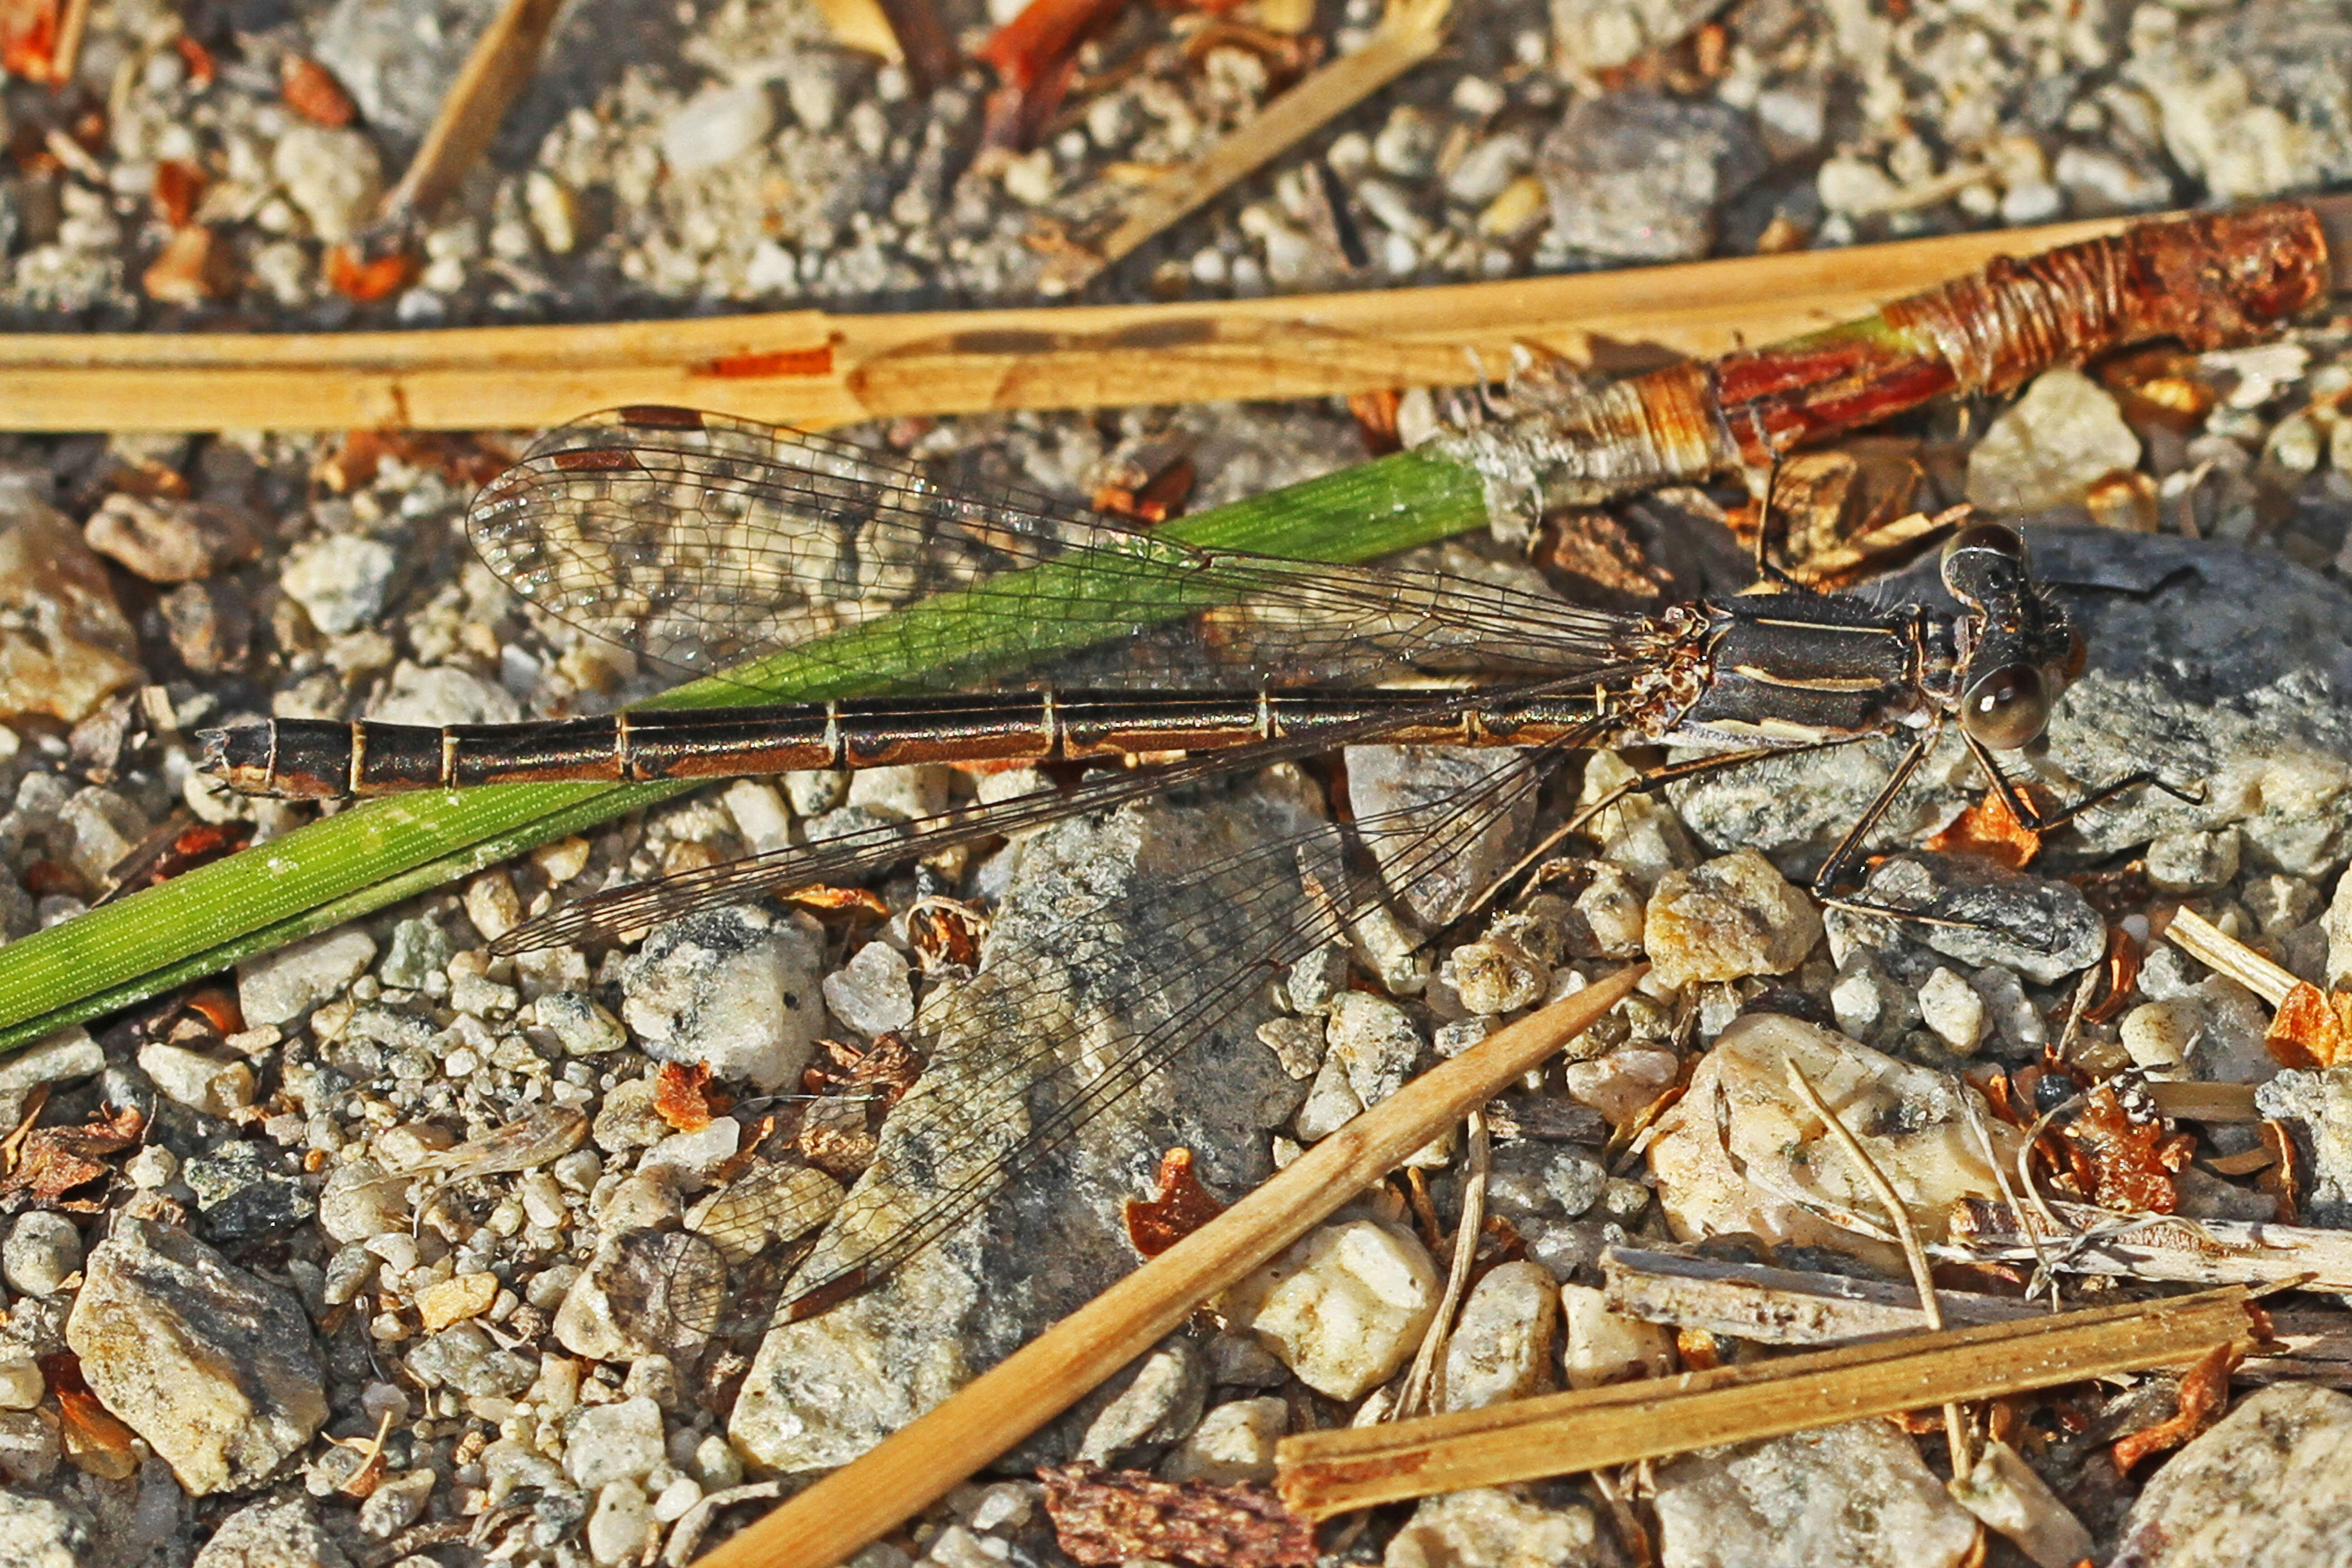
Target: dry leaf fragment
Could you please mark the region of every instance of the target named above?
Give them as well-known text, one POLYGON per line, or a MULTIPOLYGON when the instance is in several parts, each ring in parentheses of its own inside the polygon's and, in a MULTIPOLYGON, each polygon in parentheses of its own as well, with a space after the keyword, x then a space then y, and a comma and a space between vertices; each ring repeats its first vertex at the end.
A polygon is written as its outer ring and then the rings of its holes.
POLYGON ((821 1062, 803 1071, 803 1090, 809 1094, 869 1097, 878 1094, 886 1108, 895 1105, 920 1077, 923 1064, 920 1058, 897 1031, 885 1031, 865 1047, 827 1038, 818 1043, 831 1065, 821 1062))
POLYGON ((2178 1394, 2178 1409, 2175 1416, 2118 1440, 2111 1450, 2117 1471, 2127 1473, 2138 1461, 2151 1454, 2179 1446, 2211 1424, 2227 1404, 2231 1373, 2242 1357, 2235 1344, 2226 1343, 2214 1347, 2182 1376, 2178 1394))
POLYGON ((817 885, 800 889, 784 895, 786 900, 818 914, 841 913, 867 916, 878 920, 887 920, 890 911, 880 897, 869 889, 817 885))
POLYGON ((78 1355, 62 1352, 37 1358, 44 1379, 59 1405, 61 1443, 68 1459, 79 1469, 105 1480, 121 1481, 138 1472, 141 1462, 137 1436, 129 1426, 107 1410, 83 1378, 78 1355))
POLYGON ((355 105, 327 68, 306 56, 289 53, 281 59, 280 95, 289 108, 313 123, 331 128, 348 126, 356 116, 355 105))
POLYGON ((209 179, 203 168, 194 163, 179 159, 162 159, 156 163, 151 191, 157 215, 169 227, 179 228, 190 222, 209 179))
POLYGON ((1298 1568, 1318 1561, 1313 1525, 1287 1510, 1268 1485, 1164 1482, 1137 1471, 1115 1471, 1080 1463, 1038 1470, 1062 1552, 1081 1564, 1110 1564, 1136 1558, 1171 1559, 1213 1568, 1298 1568))
POLYGON ((90 1121, 79 1125, 37 1128, 26 1140, 21 1163, 0 1182, 0 1207, 12 1211, 33 1205, 90 1208, 96 1200, 69 1204, 63 1195, 88 1183, 112 1175, 105 1158, 138 1143, 145 1129, 145 1121, 137 1110, 126 1107, 110 1111, 104 1108, 93 1112, 90 1121))
POLYGON ((1155 1174, 1153 1193, 1148 1199, 1129 1199, 1123 1205, 1123 1219, 1131 1243, 1144 1258, 1156 1258, 1221 1213, 1226 1205, 1197 1180, 1192 1150, 1177 1146, 1165 1151, 1155 1174))
POLYGON ((367 303, 384 299, 405 286, 415 270, 412 258, 398 252, 371 258, 363 256, 351 244, 338 244, 328 249, 323 268, 330 287, 336 292, 359 303, 367 303))
POLYGON ((698 1132, 709 1125, 715 1114, 709 1089, 711 1073, 708 1063, 663 1062, 657 1072, 655 1110, 670 1127, 681 1132, 698 1132))
POLYGON ((2011 869, 2021 869, 2032 860, 2041 845, 2041 834, 2020 821, 2000 791, 1989 790, 1982 797, 1927 841, 1927 847, 1936 853, 1961 852, 1976 854, 2011 869))
POLYGON ((2195 1150, 2195 1140, 2188 1134, 2168 1134, 2163 1121, 2140 1119, 2126 1109, 2111 1085, 2102 1085, 2089 1092, 2082 1113, 2066 1130, 2068 1151, 2085 1197, 2101 1207, 2136 1213, 2171 1213, 2179 1197, 2171 1175, 2186 1166, 2195 1150))
POLYGON ((927 974, 949 966, 970 970, 978 965, 981 942, 988 928, 985 914, 955 900, 934 896, 918 902, 908 913, 908 938, 927 974))
POLYGON ((2270 1053, 2282 1066, 2295 1068, 2319 1068, 2336 1066, 2352 1056, 2352 993, 2325 993, 2310 983, 2297 983, 2279 1005, 2264 1042, 2270 1053))

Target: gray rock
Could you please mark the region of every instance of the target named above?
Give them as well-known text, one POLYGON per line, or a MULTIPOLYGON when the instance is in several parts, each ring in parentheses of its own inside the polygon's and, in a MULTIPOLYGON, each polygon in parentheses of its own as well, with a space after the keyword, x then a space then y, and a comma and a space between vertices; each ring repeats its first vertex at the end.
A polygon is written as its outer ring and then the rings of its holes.
POLYGON ((886 942, 869 941, 841 969, 824 978, 822 988, 825 1003, 835 1017, 848 1027, 869 1037, 905 1027, 913 1021, 915 1007, 907 957, 886 942))
POLYGON ((33 1210, 20 1215, 11 1223, 5 1244, 0 1244, 0 1270, 11 1289, 27 1296, 45 1297, 54 1293, 83 1263, 81 1234, 67 1215, 50 1211, 33 1210))
POLYGON ((172 1466, 183 1487, 196 1495, 257 1483, 308 1442, 328 1415, 328 1405, 309 1321, 292 1294, 232 1266, 188 1234, 123 1215, 108 1238, 94 1248, 64 1331, 94 1393, 172 1466))
POLYGON ((0 715, 45 714, 71 725, 88 717, 110 696, 141 679, 136 637, 115 600, 104 566, 67 518, 32 499, 23 484, 0 481, 0 715))
POLYGON ((1158 1471, 1162 1479, 1173 1481, 1202 1480, 1217 1484, 1271 1479, 1275 1473, 1276 1445, 1288 1426, 1288 1405, 1279 1397, 1263 1396, 1232 1401, 1210 1408, 1175 1450, 1163 1460, 1158 1471))
POLYGON ((620 968, 623 1020, 656 1059, 709 1063, 715 1076, 773 1091, 794 1086, 824 1028, 822 929, 805 913, 777 915, 745 905, 702 911, 660 928, 620 968))
POLYGON ((402 1362, 419 1384, 428 1389, 449 1389, 469 1398, 511 1398, 530 1388, 539 1367, 535 1358, 500 1348, 478 1322, 460 1321, 415 1342, 402 1362))
POLYGON ((328 534, 310 541, 291 552, 280 574, 280 584, 287 595, 303 606, 319 630, 331 637, 371 624, 383 611, 398 562, 393 547, 382 541, 352 534, 328 534))
POLYGON ((281 1234, 311 1218, 318 1212, 318 1202, 300 1174, 286 1170, 275 1146, 256 1142, 226 1142, 185 1162, 181 1176, 194 1193, 208 1237, 218 1244, 281 1234))
POLYGON ((99 1542, 89 1516, 79 1508, 66 1502, 0 1489, 0 1564, 7 1568, 72 1568, 93 1560, 99 1542))
MULTIPOLYGON (((1152 804, 1062 824, 1030 839, 975 977, 927 1006, 926 1073, 884 1127, 878 1157, 795 1279, 803 1287, 866 1260, 898 1264, 874 1289, 824 1315, 771 1332, 746 1382, 730 1429, 736 1445, 765 1464, 791 1470, 840 1463, 931 1405, 1132 1267, 1133 1254, 1118 1218, 1119 1198, 1143 1191, 1160 1150, 1181 1143, 1193 1150, 1203 1181, 1219 1191, 1244 1191, 1270 1171, 1265 1131, 1290 1116, 1304 1089, 1255 1038, 1267 987, 1233 981, 1238 953, 1288 963, 1335 935, 1338 914, 1252 872, 1251 851, 1313 826, 1311 797, 1273 780, 1184 805, 1152 804), (1180 1011, 1185 1016, 1147 1065, 1167 1062, 1057 1146, 1025 1157, 1019 1180, 999 1186, 983 1176, 1070 1101, 1108 1052, 1127 1052, 1180 1011), (898 1260, 896 1222, 978 1178, 978 1198, 946 1222, 938 1242, 898 1260), (1041 1048, 1040 1026, 1067 1022, 1052 1048, 1041 1048)), ((1335 889, 1347 887, 1334 837, 1307 839, 1335 889)))
POLYGON ((774 108, 764 84, 756 81, 705 88, 674 111, 660 130, 659 142, 665 161, 676 173, 689 174, 724 164, 747 152, 767 136, 774 124, 774 108))
POLYGON ((295 943, 239 965, 238 995, 243 1017, 249 1027, 292 1023, 306 1016, 314 1007, 334 997, 368 968, 376 952, 375 942, 356 926, 346 926, 295 943))
POLYGON ((348 1568, 350 1560, 322 1526, 316 1504, 306 1497, 297 1497, 258 1500, 221 1521, 196 1556, 191 1568, 348 1568))
POLYGON ((1599 71, 1627 65, 1643 55, 1673 45, 1706 21, 1716 8, 1706 0, 1551 0, 1550 25, 1563 64, 1577 71, 1599 71))
POLYGON ((475 39, 496 7, 469 0, 339 0, 318 26, 312 46, 315 57, 333 72, 372 127, 410 138, 422 137, 475 39))
POLYGON ((575 990, 560 990, 542 994, 533 1005, 533 1015, 540 1027, 552 1035, 567 1054, 577 1056, 597 1055, 618 1049, 627 1043, 626 1033, 619 1020, 593 998, 575 990))
POLYGON ((2214 831, 2190 830, 2156 835, 2149 842, 2145 858, 2149 884, 2160 892, 2185 893, 2225 886, 2237 878, 2243 843, 2242 836, 2232 826, 2214 831))
POLYGON ((2283 1383, 2253 1393, 2212 1428, 2193 1439, 2158 1470, 2126 1515, 2109 1568, 2231 1568, 2258 1562, 2265 1568, 2328 1568, 2344 1561, 2346 1540, 2352 1537, 2352 1395, 2305 1384, 2283 1383))
POLYGON ((2020 398, 1994 419, 1968 457, 1967 498, 1979 508, 2000 514, 2030 514, 2082 505, 2089 486, 2112 471, 2137 468, 2141 442, 2124 418, 2114 396, 2081 371, 2063 366, 2038 375, 2020 398))
POLYGON ((1831 990, 1830 1002, 1838 1028, 1848 1036, 1881 1048, 1894 1045, 1921 1020, 1916 991, 1890 977, 1870 949, 1859 946, 1845 955, 1831 990))
POLYGON ((370 704, 364 716, 390 722, 429 725, 512 722, 522 715, 515 698, 504 689, 455 666, 421 667, 403 659, 395 666, 383 694, 370 704))
POLYGON ((1846 954, 1855 946, 1870 946, 1895 956, 1905 952, 1911 939, 1972 967, 2004 966, 2046 985, 2091 964, 2105 952, 2105 924, 2074 884, 2013 871, 1975 856, 1908 854, 1889 857, 1874 868, 1857 897, 1878 908, 1934 917, 1915 922, 1832 907, 1827 918, 1833 952, 1846 954))
POLYGON ((1803 1563, 1808 1568, 1953 1568, 1970 1558, 1979 1540, 1977 1521, 1947 1496, 1942 1485, 1920 1458, 1913 1441, 1886 1422, 1870 1419, 1675 1459, 1658 1467, 1655 1496, 1661 1568, 1747 1568, 1764 1563, 1803 1563))
POLYGON ((1465 1300, 1447 1343, 1435 1398, 1436 1408, 1444 1412, 1475 1409, 1548 1392, 1557 1384, 1554 1371, 1559 1319, 1558 1286, 1552 1276, 1537 1263, 1519 1261, 1500 1264, 1482 1277, 1465 1300))
POLYGON ((2134 16, 2128 76, 2147 89, 2159 107, 2164 145, 2182 169, 2221 202, 2242 202, 2327 184, 2352 173, 2352 6, 2336 0, 2258 0, 2196 16, 2175 16, 2168 8, 2134 16))
POLYGON ((1720 102, 1679 100, 1645 89, 1632 89, 1582 100, 1565 116, 1540 149, 1538 166, 1550 196, 1555 235, 1571 248, 1622 261, 1664 261, 1698 258, 1714 247, 1719 207, 1765 172, 1766 158, 1749 117, 1720 102))
POLYGON ((2294 1140, 2307 1170, 2307 1188, 2303 1213, 2305 1224, 2324 1226, 2352 1226, 2352 1068, 2332 1068, 2316 1070, 2283 1070, 2255 1089, 2255 1105, 2263 1117, 2282 1121, 2294 1140))
POLYGON ((447 965, 457 951, 454 943, 439 922, 424 919, 403 920, 394 927, 377 969, 378 978, 387 986, 414 990, 425 990, 437 978, 446 984, 447 965))
POLYGON ((1425 930, 1436 930, 1459 916, 1517 854, 1533 818, 1535 770, 1520 753, 1510 749, 1369 745, 1346 748, 1349 792, 1357 824, 1403 910, 1425 930), (1479 809, 1468 809, 1461 797, 1469 791, 1483 792, 1479 809), (1496 812, 1492 804, 1507 795, 1510 808, 1496 812))
POLYGON ((583 1490, 593 1490, 618 1479, 637 1480, 651 1473, 667 1458, 661 1412, 652 1398, 641 1396, 584 1410, 568 1435, 564 1460, 566 1471, 583 1490))
MULTIPOLYGON (((2325 878, 2352 852, 2352 589, 2263 550, 2104 529, 2039 528, 2027 530, 2036 572, 2054 591, 2084 637, 2089 665, 2057 702, 2046 738, 2003 763, 2013 777, 2040 784, 2063 802, 2151 765, 2176 787, 2206 789, 2201 805, 2140 788, 2084 816, 2044 847, 2043 861, 2060 870, 2134 849, 2161 834, 2239 828, 2255 862, 2305 878, 2325 878)), ((1711 842, 1749 845, 1798 864, 1813 865, 1877 794, 1902 744, 1864 743, 1706 776, 1668 792, 1692 830, 1711 842)), ((1901 847, 1983 791, 1982 779, 1948 741, 1870 842, 1875 847, 1901 847)), ((1948 605, 1929 565, 1883 584, 1885 596, 1948 605)))
POLYGON ((77 1026, 63 1031, 0 1061, 0 1120, 12 1126, 19 1120, 27 1096, 36 1086, 60 1083, 102 1071, 106 1064, 103 1051, 84 1029, 77 1026))
POLYGON ((1173 1443, 1193 1428, 1201 1419, 1210 1386, 1208 1361, 1194 1343, 1180 1338, 1166 1342, 1138 1363, 1131 1376, 1088 1418, 1076 1457, 1082 1461, 1108 1465, 1139 1445, 1173 1443))
POLYGON ((1423 1500, 1385 1548, 1381 1568, 1594 1568, 1617 1560, 1591 1511, 1578 1505, 1549 1506, 1508 1489, 1480 1488, 1442 1494, 1423 1500))
POLYGON ((1373 1106, 1396 1092, 1411 1076, 1423 1055, 1424 1042, 1409 1015, 1393 1002, 1365 993, 1347 992, 1335 998, 1326 1032, 1327 1059, 1342 1072, 1360 1106, 1373 1106))
MULTIPOLYGON (((373 218, 383 184, 383 163, 372 140, 362 132, 351 127, 335 128, 297 121, 282 132, 272 156, 271 171, 288 198, 309 222, 316 237, 329 245, 348 242, 373 218)), ((331 633, 353 629, 362 619, 338 626, 319 625, 331 633)), ((388 554, 389 546, 365 541, 388 554)))
POLYGON ((147 581, 159 584, 179 584, 202 577, 255 552, 257 543, 251 521, 236 509, 213 503, 161 498, 151 500, 119 492, 107 498, 85 525, 85 537, 91 548, 117 561, 147 581))

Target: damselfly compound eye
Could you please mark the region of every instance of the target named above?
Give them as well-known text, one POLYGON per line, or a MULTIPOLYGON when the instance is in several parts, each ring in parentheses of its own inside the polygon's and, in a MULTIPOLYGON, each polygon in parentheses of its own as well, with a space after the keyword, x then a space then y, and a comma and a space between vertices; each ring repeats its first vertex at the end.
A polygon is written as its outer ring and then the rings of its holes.
POLYGON ((1995 750, 2014 750, 2030 742, 2042 733, 2049 719, 2050 700, 2042 677, 2033 667, 2018 663, 1994 670, 1973 682, 1963 695, 1959 721, 1970 735, 1995 750))
POLYGON ((2025 571, 2025 546, 2019 533, 2004 524, 1979 520, 1962 528, 1946 545, 1940 562, 1945 584, 1958 599, 1982 608, 1991 598, 2021 592, 2025 571))

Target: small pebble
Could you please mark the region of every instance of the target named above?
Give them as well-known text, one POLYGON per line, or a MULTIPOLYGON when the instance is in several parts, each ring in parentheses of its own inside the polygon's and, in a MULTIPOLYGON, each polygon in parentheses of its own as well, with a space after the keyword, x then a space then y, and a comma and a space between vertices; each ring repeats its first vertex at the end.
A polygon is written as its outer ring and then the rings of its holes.
POLYGON ((1428 1253, 1409 1232, 1365 1218, 1325 1226, 1243 1282, 1228 1298, 1227 1321, 1255 1335, 1307 1384, 1335 1400, 1355 1400, 1394 1375, 1416 1349, 1436 1306, 1441 1281, 1428 1253))
POLYGON ((1565 1340, 1563 1360, 1566 1386, 1579 1390, 1665 1374, 1675 1370, 1675 1359, 1672 1332, 1665 1328, 1608 1310, 1604 1292, 1596 1288, 1573 1284, 1560 1287, 1559 1293, 1565 1340))
POLYGON ((1212 1407, 1159 1468, 1160 1478, 1172 1481, 1200 1480, 1215 1484, 1270 1480, 1275 1473, 1275 1445, 1286 1432, 1289 1405, 1279 1397, 1262 1396, 1231 1401, 1212 1407))
POLYGON ((1685 872, 1669 872, 1659 880, 1645 910, 1645 932, 1655 980, 1662 986, 1677 989, 1694 981, 1738 979, 1748 975, 1785 973, 1796 967, 1823 934, 1821 918, 1809 899, 1753 849, 1738 851, 1685 872))
POLYGON ((1938 964, 1919 987, 1918 999, 1922 1020, 1927 1029, 1956 1055, 1973 1055, 1983 1037, 1986 1022, 1984 1000, 1969 982, 1949 968, 1938 964))
POLYGON ((1499 1264, 1482 1277, 1465 1300, 1446 1348, 1434 1402, 1441 1412, 1475 1409, 1546 1392, 1554 1387, 1554 1342, 1558 1329, 1558 1299, 1552 1276, 1537 1263, 1520 1261, 1499 1264))

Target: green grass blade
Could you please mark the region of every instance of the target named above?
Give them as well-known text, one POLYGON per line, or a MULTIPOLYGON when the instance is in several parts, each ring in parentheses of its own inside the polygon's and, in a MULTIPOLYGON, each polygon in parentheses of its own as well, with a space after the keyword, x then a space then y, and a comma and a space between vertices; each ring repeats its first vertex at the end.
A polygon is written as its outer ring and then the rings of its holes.
MULTIPOLYGON (((688 784, 506 784, 460 792, 418 792, 362 805, 0 948, 0 1049, 105 1014, 691 787, 688 784)), ((1172 523, 1161 531, 1190 543, 1297 559, 1352 562, 1372 559, 1483 524, 1486 512, 1477 476, 1453 463, 1410 452, 1380 459, 1172 523)), ((1091 586, 1084 567, 1054 563, 929 600, 824 640, 664 694, 653 706, 722 706, 743 701, 743 683, 757 683, 766 700, 818 700, 927 673, 906 661, 917 650, 962 647, 961 664, 1008 666, 1038 651, 1034 637, 1013 637, 1000 601, 1046 589, 1061 598, 1091 586), (974 615, 972 597, 998 599, 997 615, 974 615), (850 652, 864 676, 853 681, 841 668, 850 652)), ((1202 605, 1174 585, 1161 608, 1171 618, 1202 605)), ((1072 625, 1072 647, 1098 632, 1082 620, 1072 625)), ((1118 591, 1131 596, 1134 580, 1119 578, 1118 591)))

